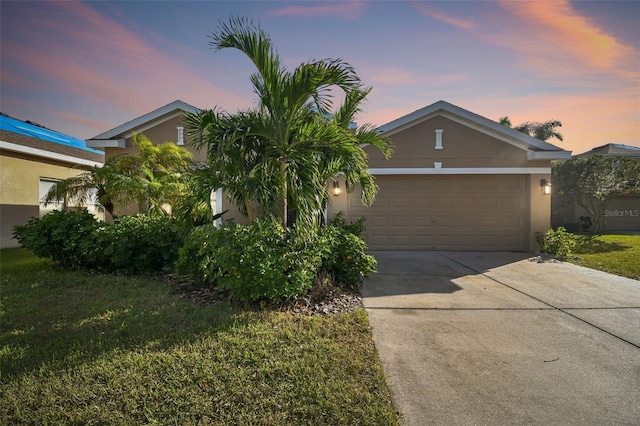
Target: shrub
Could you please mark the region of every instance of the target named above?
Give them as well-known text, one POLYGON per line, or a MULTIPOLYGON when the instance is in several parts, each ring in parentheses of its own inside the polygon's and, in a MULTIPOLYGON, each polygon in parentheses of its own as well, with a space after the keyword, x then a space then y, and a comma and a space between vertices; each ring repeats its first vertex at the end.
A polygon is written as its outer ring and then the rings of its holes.
POLYGON ((14 236, 22 246, 30 250, 37 256, 43 258, 49 258, 54 262, 62 266, 71 268, 84 267, 92 267, 98 258, 100 249, 96 244, 96 235, 100 225, 93 215, 85 211, 77 212, 55 210, 40 218, 32 218, 24 225, 14 226, 14 236))
POLYGON ((572 255, 572 249, 575 248, 577 242, 575 235, 570 233, 563 227, 558 227, 557 230, 550 229, 545 233, 536 232, 536 241, 539 243, 541 252, 555 256, 562 259, 566 258, 572 255))
POLYGON ((365 224, 366 218, 362 217, 355 222, 347 224, 344 216, 344 212, 340 211, 334 215, 330 222, 330 226, 333 226, 344 230, 353 234, 359 238, 366 228, 365 224))
POLYGON ((217 249, 222 243, 221 239, 228 236, 230 233, 227 229, 232 223, 227 223, 220 230, 211 224, 195 227, 185 239, 183 246, 179 250, 179 255, 175 267, 178 272, 189 276, 190 279, 201 284, 215 286, 217 280, 221 273, 217 260, 217 249))
POLYGON ((183 238, 174 219, 162 216, 151 216, 141 214, 130 216, 124 216, 117 219, 114 224, 101 227, 98 237, 98 243, 103 249, 103 262, 99 265, 101 269, 109 271, 122 271, 134 274, 159 272, 173 269, 174 264, 178 257, 178 252, 183 242, 183 238))
POLYGON ((123 271, 131 273, 152 273, 172 268, 183 240, 173 219, 165 217, 152 217, 141 215, 121 217, 112 225, 98 221, 87 211, 78 212, 54 211, 41 218, 33 218, 25 225, 15 227, 14 234, 22 246, 34 252, 37 256, 51 259, 56 263, 64 267, 93 269, 108 272, 123 271))
POLYGON ((321 238, 302 238, 294 231, 285 231, 280 225, 268 220, 258 220, 247 226, 227 222, 219 230, 208 226, 196 229, 187 237, 176 266, 179 272, 188 273, 197 281, 229 291, 230 296, 247 301, 266 299, 273 301, 287 300, 303 294, 311 288, 313 279, 320 268, 323 256, 328 251, 328 247, 321 238))
POLYGON ((323 257, 322 270, 330 274, 334 280, 343 286, 351 288, 357 288, 362 284, 363 280, 376 270, 377 263, 374 257, 366 253, 367 247, 364 241, 359 237, 340 224, 332 224, 322 229, 320 236, 326 239, 329 249, 323 257))

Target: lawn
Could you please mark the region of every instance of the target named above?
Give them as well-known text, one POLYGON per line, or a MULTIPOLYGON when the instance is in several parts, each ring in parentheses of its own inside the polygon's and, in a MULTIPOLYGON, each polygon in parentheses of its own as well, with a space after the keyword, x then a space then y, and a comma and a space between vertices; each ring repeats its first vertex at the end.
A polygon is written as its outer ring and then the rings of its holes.
POLYGON ((609 235, 590 236, 582 235, 578 236, 578 244, 573 253, 580 259, 570 259, 569 261, 576 264, 594 269, 600 270, 618 275, 640 280, 640 235, 628 235, 613 234, 609 235))
POLYGON ((277 311, 259 311, 223 303, 204 305, 183 299, 167 281, 158 278, 92 274, 57 270, 48 261, 35 258, 24 249, 0 250, 1 299, 0 414, 3 424, 263 424, 329 424, 394 425, 398 423, 371 335, 366 314, 362 309, 348 314, 308 317, 277 311))

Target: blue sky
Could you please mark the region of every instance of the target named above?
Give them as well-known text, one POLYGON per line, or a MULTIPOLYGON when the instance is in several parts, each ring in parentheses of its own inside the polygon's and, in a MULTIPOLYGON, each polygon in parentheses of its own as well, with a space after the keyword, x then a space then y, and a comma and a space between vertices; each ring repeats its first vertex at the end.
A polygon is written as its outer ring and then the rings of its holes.
POLYGON ((380 125, 442 99, 494 120, 508 114, 514 124, 529 120, 561 119, 565 141, 556 144, 578 153, 609 142, 640 146, 640 1, 302 1, 205 2, 201 1, 22 2, 0 1, 1 70, 0 105, 3 112, 20 119, 28 119, 76 137, 89 138, 177 99, 201 108, 219 107, 232 112, 252 105, 255 101, 249 80, 253 65, 237 51, 211 51, 207 36, 232 15, 250 17, 269 33, 285 64, 290 67, 313 58, 340 58, 352 64, 366 85, 374 87, 358 122, 380 125))

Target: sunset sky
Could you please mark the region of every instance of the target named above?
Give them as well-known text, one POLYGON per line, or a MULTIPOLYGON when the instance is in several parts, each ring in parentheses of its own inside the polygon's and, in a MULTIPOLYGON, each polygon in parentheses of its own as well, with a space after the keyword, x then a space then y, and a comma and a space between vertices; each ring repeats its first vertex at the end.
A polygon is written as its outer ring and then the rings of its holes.
POLYGON ((251 106, 256 101, 249 79, 253 65, 241 53, 231 50, 213 51, 207 37, 232 15, 251 18, 269 33, 286 66, 292 68, 309 59, 340 58, 353 65, 365 84, 374 88, 357 122, 381 125, 442 99, 493 120, 508 114, 513 123, 559 119, 564 142, 550 141, 577 154, 609 142, 640 146, 640 1, 322 1, 318 2, 256 1, 208 1, 16 2, 0 1, 1 70, 0 110, 21 120, 30 120, 85 140, 178 99, 200 108, 218 107, 231 112, 251 106))

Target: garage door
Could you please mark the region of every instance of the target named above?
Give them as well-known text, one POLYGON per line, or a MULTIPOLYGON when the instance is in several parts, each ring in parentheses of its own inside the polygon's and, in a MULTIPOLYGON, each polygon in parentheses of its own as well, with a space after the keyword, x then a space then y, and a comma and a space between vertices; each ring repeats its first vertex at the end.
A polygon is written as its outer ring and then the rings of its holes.
POLYGON ((357 190, 348 195, 347 217, 352 220, 366 216, 367 229, 363 236, 371 249, 416 250, 460 250, 515 251, 523 250, 524 230, 524 175, 486 175, 440 176, 377 176, 376 180, 380 189, 372 207, 362 207, 357 190))

